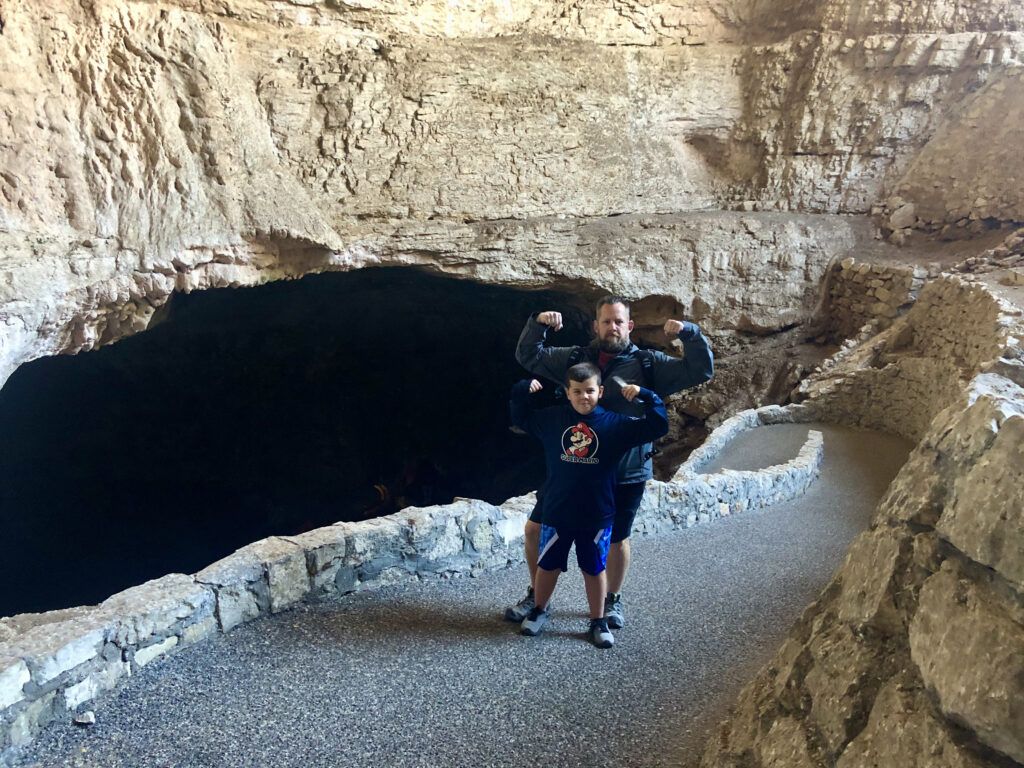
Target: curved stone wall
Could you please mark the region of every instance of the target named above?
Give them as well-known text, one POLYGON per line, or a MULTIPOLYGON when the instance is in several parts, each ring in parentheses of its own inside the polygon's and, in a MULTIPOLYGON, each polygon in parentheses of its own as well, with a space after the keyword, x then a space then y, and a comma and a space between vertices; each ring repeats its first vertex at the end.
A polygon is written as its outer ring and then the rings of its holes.
MULTIPOLYGON (((27 744, 43 725, 58 717, 69 717, 143 666, 164 655, 267 614, 282 611, 302 600, 318 599, 409 580, 468 575, 522 561, 522 528, 535 500, 532 493, 496 507, 469 498, 441 507, 410 508, 386 517, 354 523, 340 523, 296 536, 272 537, 252 544, 192 575, 172 574, 114 595, 99 605, 0 619, 0 752, 27 744)), ((797 456, 789 462, 757 471, 698 474, 695 462, 685 464, 671 483, 650 482, 636 525, 638 533, 690 526, 801 495, 817 475, 822 455, 822 434, 812 430, 797 456)), ((807 415, 799 405, 792 411, 775 407, 745 412, 726 423, 700 461, 710 459, 742 430, 807 415)))
POLYGON ((925 283, 926 271, 921 267, 889 265, 857 260, 851 256, 834 265, 826 277, 826 305, 824 328, 827 337, 843 340, 855 336, 866 323, 874 323, 877 331, 887 327, 916 300, 918 292, 925 283))

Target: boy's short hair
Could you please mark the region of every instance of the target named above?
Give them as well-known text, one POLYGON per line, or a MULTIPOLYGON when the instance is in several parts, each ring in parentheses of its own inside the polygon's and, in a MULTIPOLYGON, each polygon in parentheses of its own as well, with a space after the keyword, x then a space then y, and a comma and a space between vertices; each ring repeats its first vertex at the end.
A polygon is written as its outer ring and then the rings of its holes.
POLYGON ((564 384, 568 387, 571 382, 584 382, 596 376, 600 386, 601 382, 601 371, 597 366, 589 362, 583 362, 572 366, 567 370, 564 384))

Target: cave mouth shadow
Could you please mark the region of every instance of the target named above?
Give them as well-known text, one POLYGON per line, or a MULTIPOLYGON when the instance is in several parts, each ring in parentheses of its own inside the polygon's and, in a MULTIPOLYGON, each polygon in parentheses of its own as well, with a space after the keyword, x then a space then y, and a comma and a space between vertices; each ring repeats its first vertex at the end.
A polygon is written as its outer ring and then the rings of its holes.
POLYGON ((146 332, 93 352, 40 359, 20 367, 0 391, 0 434, 12 449, 0 454, 0 577, 4 586, 0 616, 95 603, 120 590, 172 572, 194 572, 252 541, 393 511, 402 504, 448 503, 457 495, 496 503, 537 487, 545 476, 539 444, 508 431, 507 400, 511 383, 526 375, 512 355, 524 322, 532 311, 561 310, 567 326, 551 338, 558 346, 584 343, 589 337, 592 296, 487 285, 408 268, 388 267, 318 275, 251 288, 221 289, 175 295, 146 332))

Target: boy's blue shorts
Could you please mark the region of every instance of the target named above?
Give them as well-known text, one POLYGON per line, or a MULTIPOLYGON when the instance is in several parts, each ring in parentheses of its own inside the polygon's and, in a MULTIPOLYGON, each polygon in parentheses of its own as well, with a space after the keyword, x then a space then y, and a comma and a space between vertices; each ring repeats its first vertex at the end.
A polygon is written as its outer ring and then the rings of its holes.
POLYGON ((542 524, 540 539, 538 565, 542 569, 550 571, 556 570, 567 571, 568 555, 571 547, 575 542, 577 563, 582 571, 590 575, 598 575, 605 570, 612 530, 611 526, 603 529, 578 530, 570 529, 560 529, 542 524))

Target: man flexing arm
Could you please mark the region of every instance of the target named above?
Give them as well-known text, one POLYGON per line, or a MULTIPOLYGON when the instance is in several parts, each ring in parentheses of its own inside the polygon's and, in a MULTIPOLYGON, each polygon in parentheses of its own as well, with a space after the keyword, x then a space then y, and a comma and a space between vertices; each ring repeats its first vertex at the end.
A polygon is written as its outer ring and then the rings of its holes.
MULTIPOLYGON (((634 324, 630 317, 628 300, 615 296, 606 296, 597 303, 594 331, 597 337, 594 343, 574 354, 575 347, 546 347, 544 343, 549 329, 556 331, 563 326, 562 314, 556 311, 541 312, 527 320, 516 349, 516 360, 533 374, 560 383, 574 356, 597 364, 605 374, 614 374, 630 384, 648 386, 661 397, 707 382, 713 375, 713 356, 709 345, 696 323, 667 319, 662 329, 667 336, 680 339, 685 356, 677 358, 654 351, 641 352, 629 340, 634 324), (644 381, 644 357, 650 361, 651 382, 644 381)), ((631 557, 629 541, 633 520, 642 500, 646 480, 653 476, 648 446, 631 451, 621 463, 616 491, 617 513, 608 560, 609 612, 610 624, 616 628, 623 626, 624 620, 619 594, 626 577, 631 557)), ((538 503, 525 526, 524 551, 532 580, 535 574, 543 499, 540 493, 538 503)), ((608 387, 603 405, 611 410, 629 414, 636 414, 628 399, 614 387, 608 387)), ((506 611, 506 619, 518 621, 534 607, 532 586, 524 599, 506 611)))

